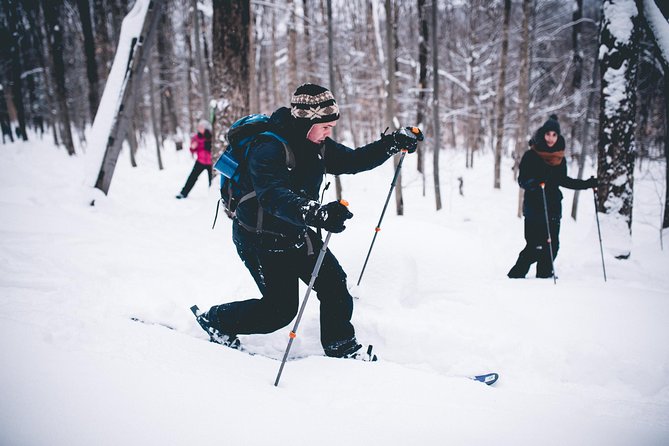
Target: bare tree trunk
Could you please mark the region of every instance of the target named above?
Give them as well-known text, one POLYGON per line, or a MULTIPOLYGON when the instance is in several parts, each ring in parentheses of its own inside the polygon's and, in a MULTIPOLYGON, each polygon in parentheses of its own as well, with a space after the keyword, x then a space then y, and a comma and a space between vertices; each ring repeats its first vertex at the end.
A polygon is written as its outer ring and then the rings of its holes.
MULTIPOLYGON (((397 129, 395 115, 395 95, 396 85, 395 74, 396 70, 395 41, 395 25, 393 15, 393 4, 392 0, 385 0, 386 26, 386 61, 387 77, 388 81, 386 87, 387 92, 386 97, 385 120, 388 127, 393 131, 397 129)), ((396 210, 398 215, 403 215, 403 203, 402 190, 401 171, 396 180, 395 189, 396 210)), ((393 160, 394 167, 397 169, 400 155, 396 155, 393 160)))
POLYGON ((433 78, 433 119, 434 139, 433 162, 433 170, 435 193, 436 211, 442 209, 439 170, 440 132, 439 111, 439 78, 438 73, 439 69, 438 54, 438 41, 437 37, 438 31, 438 20, 437 22, 438 9, 437 0, 432 0, 432 32, 433 78))
POLYGON ((96 114, 99 101, 99 88, 98 67, 95 52, 95 44, 93 34, 89 2, 85 0, 79 0, 77 1, 84 39, 84 47, 86 59, 86 69, 89 86, 88 99, 89 103, 90 121, 93 122, 96 114))
POLYGON ((195 46, 195 56, 198 69, 199 79, 199 88, 202 100, 203 119, 209 119, 209 106, 208 102, 209 98, 209 91, 208 74, 206 60, 202 53, 201 37, 199 15, 197 7, 198 0, 192 0, 193 15, 192 16, 194 32, 193 31, 195 46))
MULTIPOLYGON (((249 90, 251 71, 250 65, 251 31, 250 2, 246 0, 213 0, 213 44, 214 78, 216 82, 212 89, 212 95, 218 102, 214 127, 214 133, 218 135, 224 135, 231 124, 239 118, 249 113, 250 107, 250 94, 249 90)), ((216 137, 212 153, 215 160, 223 150, 223 143, 216 137)))
MULTIPOLYGON (((592 78, 590 84, 590 90, 584 118, 581 127, 581 142, 582 146, 580 155, 578 159, 578 169, 577 178, 582 179, 585 166, 585 162, 589 152, 593 153, 587 149, 590 147, 590 116, 593 108, 596 95, 600 91, 597 91, 597 67, 598 69, 597 55, 596 54, 593 66, 592 78)), ((578 205, 580 194, 580 190, 575 190, 572 205, 571 217, 576 221, 577 215, 578 205)), ((600 49, 596 48, 595 49, 598 53, 600 49)))
MULTIPOLYGON (((370 106, 380 110, 384 107, 383 99, 385 83, 387 82, 386 75, 383 69, 383 54, 382 44, 380 40, 380 36, 381 32, 378 28, 378 20, 374 20, 376 2, 366 2, 367 6, 366 20, 368 33, 367 34, 368 39, 367 44, 370 48, 371 63, 374 73, 378 73, 378 76, 372 76, 370 82, 378 93, 375 98, 369 101, 370 106), (377 81, 378 77, 381 77, 382 82, 377 81)), ((382 122, 382 118, 374 119, 371 128, 376 130, 380 127, 385 129, 385 125, 382 122)))
POLYGON ((159 170, 163 170, 163 165, 161 151, 161 144, 162 138, 160 134, 156 109, 157 105, 155 99, 156 91, 155 93, 154 78, 153 60, 148 64, 149 70, 148 76, 149 90, 149 94, 150 100, 149 105, 153 132, 156 145, 156 150, 159 170))
MULTIPOLYGON (((196 70, 200 74, 201 65, 195 65, 204 62, 197 61, 196 63, 191 38, 199 42, 199 32, 195 33, 193 21, 197 14, 197 9, 190 14, 184 17, 184 29, 186 30, 184 38, 186 49, 187 60, 186 85, 187 96, 188 122, 187 129, 191 129, 194 125, 196 121, 194 113, 196 100, 194 98, 199 97, 203 98, 201 89, 195 87, 202 87, 201 82, 193 82, 193 77, 196 70)), ((202 103, 198 103, 200 110, 204 108, 202 103)), ((195 5, 191 5, 192 10, 195 5)))
POLYGON ((636 84, 636 75, 638 59, 639 16, 634 0, 621 1, 605 0, 602 7, 602 25, 600 33, 600 47, 608 49, 600 52, 601 90, 599 142, 598 147, 599 207, 598 211, 606 215, 605 221, 616 234, 616 240, 620 245, 616 247, 616 258, 629 258, 631 251, 631 239, 635 150, 636 84), (622 33, 616 24, 622 21, 633 24, 628 34, 622 33))
POLYGON ((170 137, 175 138, 177 132, 178 122, 173 89, 173 78, 174 57, 170 34, 172 31, 172 27, 169 13, 165 12, 160 18, 159 32, 162 34, 157 40, 157 47, 159 55, 159 63, 160 69, 159 74, 161 98, 161 132, 164 137, 170 137))
MULTIPOLYGON (((665 134, 664 143, 665 165, 665 196, 664 215, 662 227, 664 229, 669 228, 669 100, 665 99, 665 134)), ((665 88, 664 89, 666 95, 669 90, 669 63, 665 63, 664 66, 665 70, 664 81, 665 88)))
MULTIPOLYGON (((573 75, 571 88, 571 92, 573 97, 573 116, 577 116, 582 115, 582 94, 581 87, 582 83, 583 59, 579 45, 579 39, 581 28, 580 20, 582 19, 583 11, 583 0, 574 0, 576 7, 573 12, 572 21, 574 24, 572 27, 572 53, 573 75)), ((572 147, 577 147, 582 144, 578 137, 578 125, 572 125, 571 132, 571 137, 572 147)), ((579 117, 575 122, 580 122, 579 117)), ((583 150, 581 146, 581 154, 583 150)))
POLYGON ((129 153, 130 151, 130 159, 132 167, 137 167, 136 155, 138 148, 138 144, 136 134, 136 127, 134 121, 135 120, 131 120, 128 130, 127 135, 127 140, 130 148, 129 153))
MULTIPOLYGON (((529 23, 533 8, 533 0, 523 0, 523 14, 521 30, 520 65, 518 87, 519 92, 518 115, 518 130, 516 140, 516 145, 514 155, 514 181, 518 178, 520 159, 527 148, 528 128, 529 97, 530 79, 530 42, 529 23)), ((518 201, 517 216, 521 218, 524 196, 523 191, 520 187, 518 190, 518 201)))
POLYGON ((310 15, 311 11, 308 0, 303 0, 303 18, 304 36, 306 55, 306 60, 308 69, 307 76, 306 80, 311 82, 313 77, 315 77, 313 73, 312 74, 314 64, 313 59, 313 55, 311 33, 311 19, 310 15))
POLYGON ((295 20, 295 7, 294 0, 288 0, 288 12, 289 16, 288 25, 288 59, 289 77, 288 94, 291 94, 298 87, 297 64, 297 57, 296 53, 297 41, 297 36, 295 20))
POLYGON ((94 12, 93 17, 95 25, 95 48, 100 58, 100 63, 98 67, 98 79, 107 79, 108 74, 114 57, 114 51, 109 32, 105 4, 105 0, 94 0, 93 5, 94 12))
POLYGON ((69 109, 67 103, 67 93, 65 85, 65 66, 63 58, 63 24, 61 20, 61 13, 63 8, 63 4, 62 0, 42 0, 42 5, 47 28, 47 40, 49 44, 52 63, 55 80, 57 101, 59 108, 62 132, 61 137, 69 155, 74 155, 75 153, 72 136, 69 109))
POLYGON ((277 48, 276 25, 276 19, 277 11, 273 9, 271 13, 271 65, 270 63, 271 69, 272 96, 273 98, 272 109, 276 108, 281 102, 281 98, 279 94, 279 83, 276 62, 277 48))
POLYGON ((497 115, 496 138, 496 142, 494 158, 494 189, 501 189, 501 159, 503 143, 504 129, 505 105, 505 96, 506 70, 509 34, 509 27, 511 4, 511 0, 504 0, 504 17, 502 46, 500 60, 500 68, 497 91, 497 115))
MULTIPOLYGON (((418 0, 417 5, 418 9, 419 27, 420 31, 418 52, 419 66, 418 92, 417 115, 417 126, 422 127, 425 119, 427 76, 428 39, 429 37, 425 0, 418 0)), ((422 175, 422 183, 423 197, 426 192, 425 167, 425 156, 423 147, 417 148, 417 169, 422 175)))
MULTIPOLYGON (((333 43, 334 39, 332 13, 332 4, 331 0, 327 0, 327 10, 328 32, 328 53, 329 83, 330 90, 336 99, 337 96, 336 91, 335 72, 334 59, 335 61, 334 52, 334 47, 333 43)), ((341 201, 342 197, 342 187, 341 180, 337 174, 335 177, 336 199, 341 201)), ((333 139, 337 141, 337 128, 335 127, 332 135, 333 139)))
POLYGON ((19 11, 18 6, 14 2, 10 2, 7 9, 7 16, 9 36, 11 43, 9 49, 11 60, 11 98, 15 108, 21 137, 24 141, 28 140, 26 129, 25 106, 24 108, 22 85, 21 75, 23 71, 20 54, 21 50, 20 45, 20 32, 18 28, 19 16, 18 18, 19 11))

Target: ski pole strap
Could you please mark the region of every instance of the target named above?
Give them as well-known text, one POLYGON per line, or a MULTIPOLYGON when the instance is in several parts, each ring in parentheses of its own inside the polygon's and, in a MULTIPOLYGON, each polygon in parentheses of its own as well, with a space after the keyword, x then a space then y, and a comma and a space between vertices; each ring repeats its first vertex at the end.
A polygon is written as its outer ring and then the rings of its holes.
POLYGON ((219 208, 221 199, 220 198, 217 202, 216 210, 215 215, 215 217, 212 226, 212 230, 214 229, 217 219, 217 217, 219 212, 219 208))

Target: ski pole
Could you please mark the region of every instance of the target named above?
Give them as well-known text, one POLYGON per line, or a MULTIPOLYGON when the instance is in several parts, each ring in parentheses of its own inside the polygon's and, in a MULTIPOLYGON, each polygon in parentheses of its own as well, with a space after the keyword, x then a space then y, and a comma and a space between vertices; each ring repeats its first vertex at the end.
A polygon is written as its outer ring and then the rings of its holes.
POLYGON ((545 183, 541 181, 540 186, 542 190, 542 194, 544 207, 544 211, 547 231, 548 236, 547 240, 549 248, 550 260, 551 258, 552 274, 555 285, 556 283, 556 277, 553 257, 552 240, 551 235, 548 215, 547 208, 547 202, 545 192, 545 183))
MULTIPOLYGON (((311 277, 305 296, 298 313, 297 318, 293 327, 289 334, 289 340, 280 366, 274 385, 277 387, 290 351, 293 341, 297 336, 297 329, 304 311, 311 291, 313 287, 323 261, 332 232, 328 232, 312 272, 311 277)), ((348 206, 348 202, 342 199, 340 203, 345 206, 348 206)))
MULTIPOLYGON (((402 149, 402 153, 394 174, 390 189, 387 196, 379 221, 375 228, 375 232, 362 269, 356 286, 359 286, 360 284, 369 259, 373 247, 377 236, 381 229, 381 223, 384 216, 401 169, 404 158, 408 151, 406 149, 402 149)), ((411 135, 419 141, 424 139, 423 135, 419 128, 412 126, 411 131, 415 136, 411 135)))
POLYGON ((394 175, 389 192, 384 205, 380 218, 376 227, 375 228, 375 232, 370 246, 362 269, 360 273, 357 283, 358 287, 359 286, 365 270, 373 247, 377 236, 381 229, 381 224, 388 205, 398 177, 404 158, 407 152, 406 150, 402 150, 401 156, 395 171, 394 175))
POLYGON ((593 188, 593 195, 595 207, 595 213, 597 225, 599 241, 600 251, 603 271, 604 279, 606 283, 607 279, 604 259, 602 242, 598 212, 598 211, 597 188, 593 188))

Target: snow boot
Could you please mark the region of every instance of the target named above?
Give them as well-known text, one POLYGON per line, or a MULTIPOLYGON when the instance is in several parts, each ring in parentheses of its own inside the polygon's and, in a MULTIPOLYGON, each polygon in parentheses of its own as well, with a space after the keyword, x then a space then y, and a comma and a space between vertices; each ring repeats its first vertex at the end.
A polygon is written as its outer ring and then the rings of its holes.
POLYGON ((536 278, 552 278, 554 273, 549 257, 548 259, 544 258, 540 259, 537 263, 536 270, 536 278))
POLYGON ((210 341, 235 349, 241 349, 241 343, 239 339, 236 335, 224 333, 212 326, 208 316, 208 312, 201 313, 195 304, 191 309, 195 316, 197 321, 202 328, 210 337, 210 341))
POLYGON ((369 344, 365 352, 362 345, 358 344, 357 346, 352 349, 353 350, 348 352, 341 358, 359 360, 367 362, 373 362, 378 360, 377 355, 372 353, 373 346, 369 344))
POLYGON ((525 265, 519 265, 517 262, 506 275, 510 278, 515 279, 525 278, 527 273, 529 269, 529 264, 526 268, 525 265))

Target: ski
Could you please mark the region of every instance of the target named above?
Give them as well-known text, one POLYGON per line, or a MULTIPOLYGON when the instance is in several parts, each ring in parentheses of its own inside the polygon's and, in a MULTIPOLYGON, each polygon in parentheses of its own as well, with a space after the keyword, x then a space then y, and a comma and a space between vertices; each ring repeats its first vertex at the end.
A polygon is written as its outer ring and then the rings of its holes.
POLYGON ((134 316, 130 316, 130 320, 135 322, 139 322, 146 325, 150 325, 161 326, 173 331, 177 329, 176 328, 172 326, 165 323, 148 321, 144 319, 134 316))
POLYGON ((499 374, 492 372, 494 373, 488 373, 480 375, 475 375, 468 378, 470 379, 481 382, 489 386, 494 384, 495 383, 496 383, 499 378, 499 374))
MULTIPOLYGON (((236 336, 233 341, 223 340, 221 335, 215 330, 208 326, 202 318, 203 313, 196 304, 189 308, 194 315, 198 323, 202 328, 210 337, 209 341, 243 352, 252 356, 259 356, 278 361, 278 358, 265 355, 261 353, 251 351, 245 348, 236 336)), ((490 386, 496 383, 499 378, 499 374, 494 372, 469 376, 462 376, 460 377, 483 383, 490 386)), ((132 315, 131 320, 137 322, 147 325, 161 326, 173 331, 178 331, 175 327, 166 323, 149 321, 132 315)), ((370 358, 361 360, 365 361, 376 361, 376 355, 372 355, 370 345, 366 355, 361 355, 370 358)), ((288 357, 288 361, 292 361, 306 358, 307 356, 288 357)))

